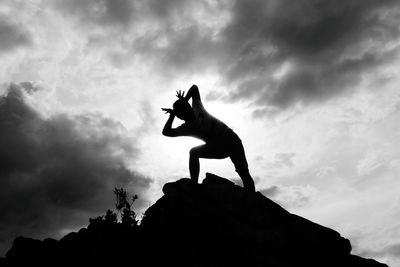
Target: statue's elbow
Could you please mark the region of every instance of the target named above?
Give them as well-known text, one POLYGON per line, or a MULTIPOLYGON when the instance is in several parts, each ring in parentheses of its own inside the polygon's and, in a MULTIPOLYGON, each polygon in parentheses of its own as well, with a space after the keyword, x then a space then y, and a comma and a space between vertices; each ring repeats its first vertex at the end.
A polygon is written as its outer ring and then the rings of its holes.
POLYGON ((170 135, 169 131, 165 129, 162 131, 162 133, 163 135, 169 137, 170 135))
POLYGON ((174 137, 178 136, 176 132, 172 129, 168 129, 166 130, 165 130, 161 133, 165 136, 170 137, 174 137))

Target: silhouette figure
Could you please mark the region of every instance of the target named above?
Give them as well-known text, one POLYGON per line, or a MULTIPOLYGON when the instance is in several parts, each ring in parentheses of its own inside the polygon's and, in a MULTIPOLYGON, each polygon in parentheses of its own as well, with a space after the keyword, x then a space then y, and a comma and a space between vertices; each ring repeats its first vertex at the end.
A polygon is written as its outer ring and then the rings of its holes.
POLYGON ((202 103, 199 91, 197 86, 193 85, 189 90, 185 96, 185 92, 180 90, 177 93, 178 100, 173 105, 173 109, 163 108, 161 109, 170 115, 162 131, 163 135, 170 137, 185 136, 190 136, 203 140, 205 144, 195 147, 190 150, 189 165, 190 177, 197 184, 200 168, 199 158, 216 159, 223 159, 229 157, 233 163, 237 172, 243 181, 244 188, 254 192, 255 188, 254 182, 248 170, 248 165, 241 140, 236 133, 225 124, 207 112, 202 103), (176 128, 171 128, 175 117, 185 121, 182 125, 176 128), (187 102, 192 98, 192 106, 187 102))

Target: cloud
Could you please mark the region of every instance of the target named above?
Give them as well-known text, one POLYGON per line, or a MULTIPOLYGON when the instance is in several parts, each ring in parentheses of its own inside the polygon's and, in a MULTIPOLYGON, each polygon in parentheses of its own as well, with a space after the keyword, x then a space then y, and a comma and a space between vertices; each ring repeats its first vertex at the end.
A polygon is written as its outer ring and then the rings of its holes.
POLYGON ((59 10, 79 19, 80 23, 84 23, 92 25, 108 26, 113 27, 128 27, 132 21, 134 12, 134 8, 133 1, 127 0, 71 0, 59 0, 55 2, 56 6, 59 10))
POLYGON ((381 249, 374 250, 372 249, 361 249, 358 254, 359 255, 363 257, 372 258, 385 258, 386 260, 390 260, 397 263, 400 258, 400 243, 395 243, 386 246, 381 249))
POLYGON ((227 67, 226 77, 228 81, 238 83, 237 91, 229 93, 231 99, 252 98, 257 105, 275 106, 281 109, 287 108, 296 103, 305 103, 325 100, 349 90, 360 81, 363 73, 387 62, 397 56, 397 48, 384 49, 382 45, 398 39, 399 35, 398 22, 395 16, 399 9, 399 3, 395 1, 349 1, 345 3, 334 1, 278 1, 254 1, 236 1, 233 11, 233 19, 224 32, 231 59, 227 67))
MULTIPOLYGON (((354 0, 342 3, 332 0, 306 0, 294 2, 287 0, 281 1, 271 0, 267 1, 251 0, 234 2, 216 1, 214 6, 207 1, 187 2, 183 5, 180 1, 165 1, 160 6, 156 0, 140 6, 140 10, 151 18, 151 27, 141 35, 137 35, 131 40, 133 53, 156 62, 153 66, 158 66, 164 73, 180 75, 205 72, 211 70, 218 72, 221 78, 231 90, 225 94, 214 93, 209 99, 220 98, 227 101, 247 100, 260 107, 257 114, 261 116, 286 109, 298 104, 306 105, 310 103, 321 102, 351 92, 362 80, 363 75, 393 61, 399 55, 396 43, 399 39, 398 16, 400 4, 394 0, 372 1, 354 0)), ((138 15, 139 20, 144 18, 138 15)))
POLYGON ((226 1, 149 1, 149 7, 147 8, 152 19, 150 30, 138 38, 134 39, 132 48, 134 52, 147 58, 150 58, 155 61, 154 66, 159 69, 167 75, 182 75, 201 74, 211 70, 219 72, 220 66, 227 61, 228 54, 225 40, 221 34, 229 20, 230 14, 230 4, 226 1))
POLYGON ((132 63, 132 58, 138 58, 162 74, 167 75, 182 76, 212 71, 217 73, 228 88, 228 92, 214 93, 210 99, 219 98, 226 101, 246 100, 251 102, 257 109, 255 116, 274 114, 299 104, 304 105, 322 102, 338 96, 353 92, 354 88, 359 85, 365 75, 398 58, 399 20, 400 2, 393 0, 351 0, 344 3, 333 0, 305 0, 293 2, 289 0, 209 1, 188 1, 176 0, 162 1, 96 0, 72 1, 58 0, 57 7, 62 14, 66 13, 78 19, 80 27, 84 29, 90 40, 97 42, 109 42, 105 52, 110 60, 117 66, 126 66, 132 63))
POLYGON ((66 18, 71 18, 88 39, 88 45, 102 45, 111 62, 118 66, 126 66, 125 62, 131 63, 133 58, 139 57, 141 62, 153 63, 152 67, 162 72, 166 75, 200 72, 215 64, 215 58, 219 58, 224 53, 220 53, 220 42, 213 39, 220 28, 218 21, 225 19, 221 11, 224 2, 170 0, 165 1, 153 0, 148 1, 120 0, 116 1, 108 0, 94 0, 74 1, 58 0, 54 8, 66 18))
POLYGON ((260 191, 263 195, 270 198, 286 208, 294 208, 294 209, 303 207, 309 204, 312 197, 317 190, 308 185, 306 186, 293 186, 273 185, 269 187, 261 190, 260 191))
POLYGON ((134 46, 134 50, 139 53, 148 57, 152 58, 156 57, 159 64, 161 64, 164 73, 169 75, 174 74, 183 74, 200 73, 213 66, 212 63, 216 59, 221 57, 220 49, 212 39, 212 31, 205 30, 198 25, 192 25, 181 29, 168 29, 162 32, 156 32, 151 35, 146 36, 136 41, 134 46))
POLYGON ((260 191, 263 195, 268 197, 272 197, 276 196, 279 192, 279 187, 275 185, 274 185, 272 186, 271 186, 267 188, 260 191))
POLYGON ((279 153, 275 154, 275 162, 273 163, 274 167, 292 167, 294 166, 293 159, 296 155, 295 153, 279 153))
MULTIPOLYGON (((305 0, 294 3, 288 0, 280 1, 273 0, 265 1, 257 0, 228 2, 219 0, 212 4, 208 1, 176 1, 149 1, 145 3, 132 2, 133 8, 129 9, 136 20, 132 28, 147 23, 140 33, 135 32, 126 47, 132 54, 141 56, 160 68, 167 74, 197 74, 210 70, 218 72, 231 90, 222 99, 229 101, 244 99, 251 101, 262 108, 281 111, 299 103, 305 105, 310 103, 324 101, 349 92, 360 83, 363 75, 391 62, 398 56, 398 49, 395 43, 399 37, 398 21, 399 3, 392 0, 374 1, 354 0, 342 3, 332 0, 305 0)), ((108 9, 105 9, 103 20, 107 21, 108 9)), ((82 1, 87 5, 98 2, 82 1)), ((73 1, 73 5, 79 6, 73 1)))
POLYGON ((143 198, 151 180, 128 168, 128 160, 134 160, 139 152, 132 142, 134 142, 120 123, 97 114, 72 115, 58 114, 45 118, 25 102, 24 91, 28 83, 21 85, 11 84, 6 94, 0 98, 0 163, 0 230, 0 239, 6 242, 0 245, 1 250, 9 248, 11 239, 18 235, 25 235, 38 237, 55 236, 63 228, 73 228, 86 224, 89 216, 99 215, 113 206, 113 187, 121 186, 143 198))
POLYGON ((372 173, 376 170, 383 165, 382 161, 380 160, 377 152, 372 151, 368 151, 366 155, 361 159, 358 161, 357 166, 357 174, 360 176, 364 176, 368 175, 372 173))
POLYGON ((396 258, 400 258, 400 243, 395 243, 397 244, 394 244, 387 246, 383 249, 382 249, 381 253, 385 255, 388 255, 396 258))
POLYGON ((30 46, 32 43, 31 37, 27 31, 20 25, 10 22, 10 18, 2 17, 0 15, 0 53, 9 52, 16 48, 26 46, 30 46))
MULTIPOLYGON (((122 34, 124 38, 133 33, 129 30, 140 28, 144 24, 153 28, 145 33, 153 33, 155 28, 160 34, 160 29, 164 30, 171 27, 174 22, 174 17, 179 16, 182 21, 189 16, 188 12, 193 11, 192 7, 197 1, 169 0, 165 1, 153 0, 146 1, 128 0, 56 0, 54 7, 63 15, 67 14, 72 18, 77 19, 81 28, 87 30, 87 27, 91 27, 92 30, 98 32, 102 31, 109 32, 110 29, 119 30, 118 34, 122 34)), ((88 31, 88 34, 90 35, 94 32, 88 31)))

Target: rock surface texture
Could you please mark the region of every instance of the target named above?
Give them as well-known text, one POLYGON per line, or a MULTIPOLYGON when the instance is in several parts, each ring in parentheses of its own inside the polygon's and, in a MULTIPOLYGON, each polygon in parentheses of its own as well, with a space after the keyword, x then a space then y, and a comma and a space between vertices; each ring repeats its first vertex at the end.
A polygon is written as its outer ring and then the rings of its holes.
POLYGON ((6 265, 12 266, 16 265, 67 266, 84 264, 91 266, 99 264, 128 264, 132 266, 325 266, 351 267, 388 266, 371 259, 365 259, 351 254, 351 243, 335 231, 290 213, 260 193, 251 193, 227 180, 208 173, 202 184, 193 184, 190 179, 184 178, 175 182, 167 183, 163 188, 164 196, 148 209, 140 225, 129 229, 116 224, 85 228, 76 233, 70 233, 59 241, 48 239, 41 241, 24 238, 16 238, 13 246, 7 254, 6 265))

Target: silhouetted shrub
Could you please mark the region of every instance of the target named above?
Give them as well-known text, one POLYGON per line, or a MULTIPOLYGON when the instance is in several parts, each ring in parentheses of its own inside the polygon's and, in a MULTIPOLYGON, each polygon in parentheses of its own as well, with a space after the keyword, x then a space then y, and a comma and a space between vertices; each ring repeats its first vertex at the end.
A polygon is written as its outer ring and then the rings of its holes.
POLYGON ((117 223, 117 214, 109 209, 106 212, 105 217, 104 215, 104 220, 108 223, 110 224, 117 223))
POLYGON ((117 213, 109 209, 107 210, 105 215, 104 215, 89 219, 89 224, 88 228, 95 229, 107 227, 111 227, 115 225, 119 224, 118 219, 118 214, 120 214, 120 224, 125 227, 133 227, 138 225, 138 221, 136 219, 136 213, 132 210, 132 206, 134 202, 139 197, 136 195, 131 196, 131 201, 128 201, 128 195, 125 189, 121 188, 115 188, 114 193, 116 200, 115 205, 117 213))
POLYGON ((134 202, 138 197, 137 195, 132 196, 130 203, 128 200, 128 195, 126 191, 122 188, 116 188, 115 187, 114 192, 116 199, 116 208, 118 212, 118 214, 121 214, 121 222, 123 225, 130 226, 136 226, 138 222, 136 219, 136 213, 132 210, 132 206, 134 202))

